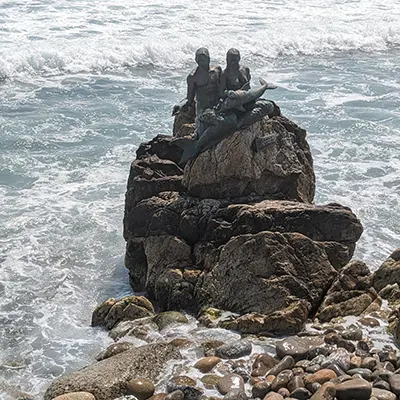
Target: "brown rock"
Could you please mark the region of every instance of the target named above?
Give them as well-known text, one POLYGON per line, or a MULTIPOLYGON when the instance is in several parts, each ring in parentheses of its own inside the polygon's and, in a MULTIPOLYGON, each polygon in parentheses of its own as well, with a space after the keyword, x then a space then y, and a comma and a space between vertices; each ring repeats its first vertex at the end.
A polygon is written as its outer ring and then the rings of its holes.
POLYGON ((334 384, 330 382, 326 382, 316 391, 310 399, 313 400, 334 400, 336 393, 335 385, 334 384))
POLYGON ((127 387, 127 394, 129 394, 133 395, 139 400, 145 400, 147 399, 154 394, 155 388, 155 387, 152 381, 148 379, 144 378, 136 378, 129 381, 128 380, 127 387))
POLYGON ((167 393, 159 393, 157 394, 156 394, 150 397, 148 400, 164 400, 167 395, 167 393))
POLYGON ((211 356, 212 357, 207 357, 203 358, 196 362, 197 363, 193 366, 202 372, 202 373, 206 373, 211 371, 221 360, 219 357, 211 356))
POLYGON ((243 131, 237 132, 222 141, 216 146, 202 153, 186 165, 184 172, 183 184, 187 189, 188 193, 196 197, 211 198, 239 197, 255 193, 262 196, 267 195, 279 194, 286 199, 312 202, 315 190, 315 178, 312 166, 311 154, 305 138, 305 131, 293 125, 295 133, 287 131, 288 126, 284 117, 257 122, 243 131), (267 135, 277 135, 276 143, 259 152, 254 152, 252 143, 258 137, 262 137, 267 135))
POLYGON ((59 396, 58 396, 52 400, 96 400, 93 394, 86 392, 72 392, 59 396))
POLYGON ((205 375, 199 379, 202 382, 206 389, 215 389, 220 381, 221 379, 221 377, 217 375, 209 374, 211 375, 205 375))
POLYGON ((111 345, 96 359, 99 361, 105 359, 106 359, 115 355, 134 348, 135 347, 132 343, 126 342, 119 342, 111 345))
POLYGON ((109 299, 97 307, 93 313, 92 318, 92 326, 103 325, 108 329, 112 329, 116 324, 122 321, 128 321, 143 318, 154 315, 154 308, 149 300, 142 296, 128 296, 116 301, 113 299, 109 299))
POLYGON ((265 381, 260 381, 262 382, 257 382, 252 388, 252 394, 253 398, 264 398, 269 391, 271 391, 271 382, 265 381))
POLYGON ((305 377, 304 380, 305 385, 307 385, 312 384, 316 382, 322 384, 336 378, 337 376, 335 372, 330 369, 321 369, 313 374, 305 377))
POLYGON ((351 315, 361 315, 373 301, 377 298, 377 294, 375 290, 372 286, 372 276, 366 264, 360 261, 353 261, 341 270, 339 276, 330 288, 321 305, 316 316, 320 321, 325 322, 329 321, 333 318, 351 315))
POLYGON ((387 390, 375 388, 372 388, 372 396, 376 398, 378 400, 396 400, 396 398, 397 398, 395 394, 387 390))
POLYGON ((369 399, 371 395, 372 389, 372 385, 364 379, 352 379, 336 385, 336 397, 340 400, 360 400, 369 399))
POLYGON ((279 394, 275 392, 269 392, 264 398, 263 400, 283 400, 283 397, 279 394))
POLYGON ((373 285, 376 290, 379 291, 388 285, 395 284, 400 284, 400 258, 399 256, 400 252, 400 248, 394 251, 383 263, 378 269, 375 273, 373 279, 373 285))
POLYGON ((218 390, 221 394, 225 395, 226 394, 230 391, 234 389, 237 389, 241 391, 244 391, 244 381, 242 377, 240 375, 231 373, 226 375, 221 378, 217 385, 218 390))

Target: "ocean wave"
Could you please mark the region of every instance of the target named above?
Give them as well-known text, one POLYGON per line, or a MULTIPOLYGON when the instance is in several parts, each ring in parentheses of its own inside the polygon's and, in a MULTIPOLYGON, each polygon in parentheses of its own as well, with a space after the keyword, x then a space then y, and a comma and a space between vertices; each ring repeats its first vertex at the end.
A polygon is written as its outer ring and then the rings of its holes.
POLYGON ((0 79, 39 75, 43 76, 70 73, 98 73, 140 66, 159 67, 170 69, 187 68, 188 64, 193 64, 195 50, 203 45, 209 47, 213 62, 224 63, 226 51, 229 47, 238 47, 249 64, 259 65, 278 58, 296 56, 317 56, 345 52, 386 52, 400 45, 400 5, 388 4, 385 9, 376 0, 365 0, 366 10, 357 8, 353 3, 343 4, 333 1, 325 6, 332 10, 328 16, 320 10, 319 0, 310 1, 300 5, 288 0, 281 7, 257 6, 248 0, 244 0, 242 16, 238 18, 237 11, 224 2, 211 14, 212 4, 206 1, 195 9, 191 2, 180 0, 180 7, 156 4, 155 0, 147 7, 140 5, 136 8, 123 4, 113 10, 103 5, 96 10, 92 18, 87 20, 88 3, 85 9, 72 16, 62 6, 54 11, 60 16, 60 20, 52 19, 44 30, 42 20, 46 15, 40 17, 35 13, 29 17, 21 11, 17 12, 15 18, 5 24, 3 31, 5 41, 0 53, 0 79), (22 21, 28 17, 29 35, 21 36, 22 21), (198 19, 194 29, 193 19, 198 19))

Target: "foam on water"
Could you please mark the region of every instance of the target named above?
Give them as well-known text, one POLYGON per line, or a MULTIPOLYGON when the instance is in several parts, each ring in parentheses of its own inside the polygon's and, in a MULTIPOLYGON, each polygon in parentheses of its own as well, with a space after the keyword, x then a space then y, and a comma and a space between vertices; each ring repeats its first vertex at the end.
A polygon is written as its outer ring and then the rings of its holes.
POLYGON ((254 63, 264 63, 267 59, 293 55, 312 55, 333 52, 363 51, 368 52, 385 51, 400 44, 400 3, 393 1, 384 3, 380 0, 366 0, 351 2, 335 0, 311 0, 299 2, 285 0, 262 3, 249 0, 240 1, 240 11, 236 2, 179 0, 169 4, 157 1, 135 1, 134 7, 120 0, 111 3, 103 1, 96 4, 83 0, 53 2, 43 0, 33 3, 6 2, 0 5, 2 44, 0 51, 0 77, 21 78, 35 75, 102 71, 139 65, 184 66, 193 59, 193 53, 196 48, 206 45, 211 49, 213 58, 222 63, 227 48, 234 46, 240 47, 246 57, 254 63))
MULTIPOLYGON (((38 0, 34 2, 10 1, 0 3, 0 77, 8 77, 0 85, 0 392, 5 399, 15 386, 29 392, 42 393, 50 381, 63 372, 83 367, 93 360, 95 354, 110 341, 102 330, 89 328, 91 313, 95 305, 109 297, 130 293, 126 271, 123 267, 124 242, 122 238, 123 203, 129 164, 139 143, 157 134, 171 132, 171 106, 185 95, 185 75, 193 66, 193 53, 200 46, 209 46, 214 61, 223 63, 226 50, 233 46, 242 50, 243 61, 251 67, 253 77, 261 76, 279 84, 280 88, 267 94, 278 103, 285 114, 308 130, 317 176, 317 203, 338 202, 351 207, 363 222, 365 229, 355 254, 375 269, 399 244, 400 134, 399 94, 400 56, 400 3, 374 0, 346 1, 322 0, 258 2, 243 0, 240 4, 224 1, 175 1, 171 4, 155 0, 135 2, 133 6, 119 0, 94 5, 86 0, 63 0, 56 2, 38 0)), ((221 334, 214 331, 204 331, 204 335, 221 334)))

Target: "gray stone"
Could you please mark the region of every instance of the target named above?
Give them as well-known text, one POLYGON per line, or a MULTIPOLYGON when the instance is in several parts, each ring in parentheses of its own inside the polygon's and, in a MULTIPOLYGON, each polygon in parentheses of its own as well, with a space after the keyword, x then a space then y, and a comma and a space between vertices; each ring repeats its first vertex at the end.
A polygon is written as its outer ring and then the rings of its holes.
POLYGON ((223 399, 226 400, 247 400, 248 398, 245 392, 239 389, 232 389, 225 395, 223 399))
POLYGON ((50 400, 69 391, 86 391, 91 393, 95 396, 96 400, 107 400, 121 396, 126 394, 126 382, 138 376, 152 380, 156 379, 163 369, 166 362, 173 359, 181 359, 180 353, 173 346, 163 343, 158 343, 140 347, 135 349, 125 351, 105 360, 100 361, 81 370, 68 374, 62 376, 53 382, 47 390, 44 396, 44 400, 50 400))
POLYGON ((396 395, 393 393, 387 390, 375 388, 372 388, 372 396, 376 398, 378 400, 396 400, 396 395))
POLYGON ((175 376, 168 380, 166 387, 167 393, 171 393, 175 391, 183 391, 185 400, 195 400, 199 399, 202 395, 203 391, 195 386, 196 385, 196 381, 186 376, 175 376))
POLYGON ((223 376, 219 381, 217 385, 218 390, 221 394, 225 395, 229 392, 236 389, 242 392, 244 391, 244 381, 242 377, 240 375, 231 373, 233 374, 228 374, 223 376))
POLYGON ((290 393, 290 397, 300 400, 304 400, 309 399, 312 395, 310 391, 303 387, 299 387, 290 393))
POLYGON ((305 337, 291 336, 281 341, 276 344, 276 352, 278 357, 282 358, 288 355, 292 356, 295 361, 297 361, 306 358, 308 352, 311 350, 320 346, 324 343, 324 338, 319 336, 309 337, 305 337))
POLYGON ((280 372, 284 370, 291 369, 294 365, 295 363, 293 357, 289 356, 285 356, 283 359, 268 372, 268 375, 272 375, 277 376, 280 372))
POLYGON ((174 311, 168 311, 159 314, 154 317, 153 321, 156 323, 160 330, 162 330, 169 326, 176 324, 186 324, 188 323, 188 319, 182 313, 174 311))
POLYGON ((391 391, 397 395, 398 397, 400 394, 400 374, 395 374, 391 376, 390 376, 388 380, 389 383, 391 388, 391 391))
POLYGON ((313 400, 334 400, 336 393, 335 385, 334 384, 330 382, 326 382, 316 391, 310 399, 313 400))
POLYGON ((232 343, 225 344, 225 345, 218 347, 215 351, 216 356, 225 359, 234 359, 243 357, 251 354, 252 349, 252 345, 249 341, 245 340, 239 340, 232 343))
POLYGON ((363 378, 369 381, 372 380, 372 371, 368 369, 364 368, 354 368, 356 369, 347 370, 347 374, 351 376, 355 375, 356 374, 360 375, 363 378))
POLYGON ((340 400, 367 400, 371 397, 372 388, 371 384, 363 379, 352 379, 336 385, 336 397, 340 400))

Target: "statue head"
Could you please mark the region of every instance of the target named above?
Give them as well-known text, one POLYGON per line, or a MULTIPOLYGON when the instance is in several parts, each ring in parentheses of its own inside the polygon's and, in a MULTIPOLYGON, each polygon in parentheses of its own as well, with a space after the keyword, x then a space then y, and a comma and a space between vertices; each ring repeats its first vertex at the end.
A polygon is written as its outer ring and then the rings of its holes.
POLYGON ((198 49, 195 54, 195 60, 199 67, 206 68, 208 69, 209 67, 210 61, 210 57, 208 49, 203 47, 198 49))
POLYGON ((228 66, 239 66, 239 63, 240 59, 241 59, 239 50, 235 49, 236 48, 232 48, 228 50, 226 57, 226 61, 228 66))

